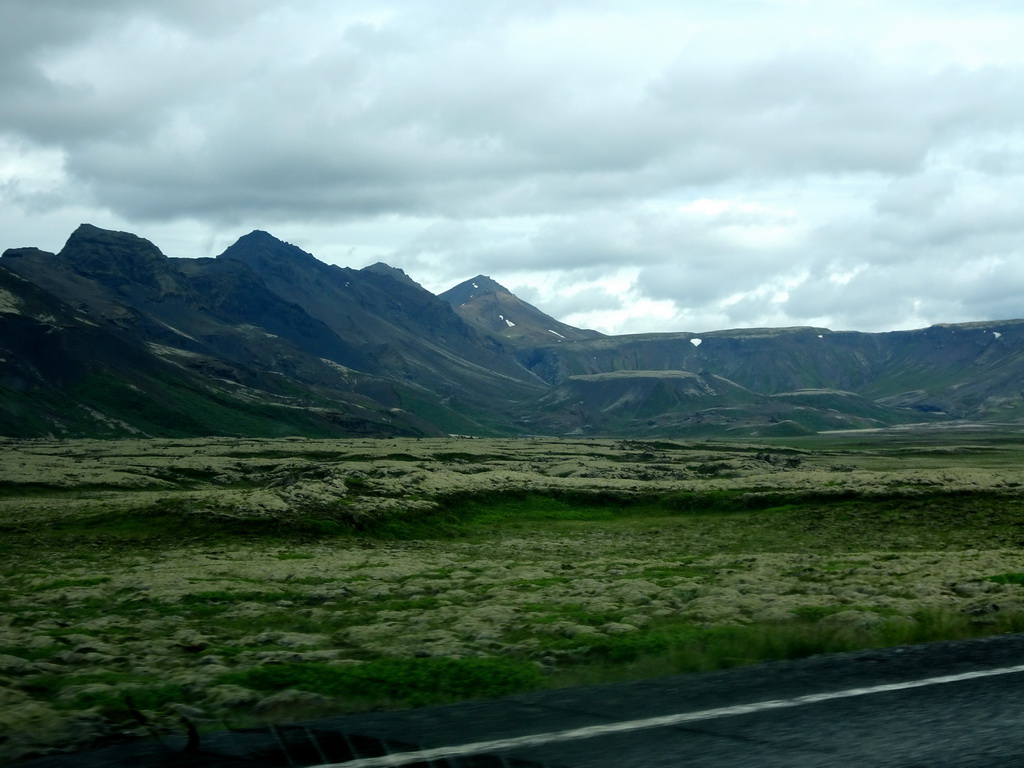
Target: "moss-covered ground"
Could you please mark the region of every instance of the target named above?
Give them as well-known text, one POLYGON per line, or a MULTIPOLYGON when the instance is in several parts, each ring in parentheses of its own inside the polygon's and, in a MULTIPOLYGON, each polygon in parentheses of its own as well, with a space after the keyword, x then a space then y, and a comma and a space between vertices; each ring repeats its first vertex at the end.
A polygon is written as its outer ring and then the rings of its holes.
POLYGON ((186 718, 202 730, 381 707, 412 706, 547 687, 714 668, 835 650, 1024 630, 1024 434, 1013 429, 911 429, 823 435, 756 443, 531 439, 239 440, 3 441, 0 449, 0 762, 161 732, 186 718))

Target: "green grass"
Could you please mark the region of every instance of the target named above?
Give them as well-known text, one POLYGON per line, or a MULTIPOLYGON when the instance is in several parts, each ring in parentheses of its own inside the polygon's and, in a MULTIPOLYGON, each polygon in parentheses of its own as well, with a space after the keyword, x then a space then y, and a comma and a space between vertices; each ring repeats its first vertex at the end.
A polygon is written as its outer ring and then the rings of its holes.
MULTIPOLYGON (((56 519, 46 526, 28 526, 16 521, 0 525, 0 551, 40 547, 102 548, 110 553, 191 543, 258 542, 283 547, 280 559, 306 559, 300 544, 332 539, 429 540, 489 536, 498 531, 570 531, 581 526, 637 529, 665 527, 716 530, 715 539, 730 541, 730 551, 792 551, 794 547, 818 552, 832 550, 840 540, 849 551, 887 549, 895 552, 947 547, 1017 547, 1024 543, 1024 497, 1017 490, 976 492, 897 487, 856 494, 850 490, 770 491, 717 490, 640 494, 603 492, 488 492, 454 494, 441 499, 435 509, 366 519, 352 518, 343 503, 311 515, 248 519, 190 507, 190 502, 170 497, 140 508, 56 519), (736 532, 733 540, 722 532, 736 532)), ((839 563, 835 569, 855 567, 856 563, 839 563)))
MULTIPOLYGON (((559 667, 545 677, 529 660, 506 657, 455 659, 440 658, 380 659, 345 667, 306 663, 269 666, 223 675, 219 681, 267 692, 295 688, 334 698, 341 709, 364 709, 370 707, 416 707, 474 698, 488 698, 538 689, 671 674, 718 670, 773 660, 795 659, 820 654, 1024 630, 1024 615, 1000 616, 992 622, 978 622, 962 614, 943 611, 920 611, 911 621, 881 616, 879 622, 861 627, 823 624, 819 620, 836 613, 838 609, 804 609, 796 621, 721 627, 701 627, 683 622, 664 621, 646 629, 621 635, 579 638, 550 638, 544 647, 547 652, 561 653, 559 667)), ((594 626, 619 617, 569 610, 566 614, 594 626)))
POLYGON ((113 692, 105 691, 91 691, 78 694, 64 704, 64 708, 72 710, 95 710, 100 714, 112 720, 127 720, 133 707, 136 711, 147 710, 159 710, 171 703, 186 703, 189 697, 183 687, 178 685, 153 683, 149 685, 127 685, 113 692))
POLYGON ((595 627, 612 622, 620 622, 623 617, 623 611, 592 611, 579 604, 548 604, 540 603, 527 606, 527 610, 541 614, 534 620, 534 624, 554 623, 561 621, 566 621, 585 626, 595 627))
POLYGON ((1024 585, 1024 573, 1015 572, 1015 573, 998 574, 988 577, 988 580, 1000 584, 1007 584, 1024 585))
POLYGON ((107 583, 112 580, 110 576, 101 576, 97 577, 73 578, 64 578, 45 583, 35 588, 41 591, 56 589, 62 589, 72 587, 84 587, 100 585, 107 583))
POLYGON ((51 657, 65 648, 64 646, 57 644, 52 645, 27 647, 23 646, 0 646, 0 655, 9 655, 30 661, 36 661, 45 660, 51 657))
POLYGON ((589 644, 579 663, 562 668, 551 680, 553 685, 574 685, 684 673, 711 671, 763 662, 802 658, 814 655, 953 639, 963 639, 1024 630, 1024 614, 998 615, 982 622, 954 611, 926 610, 917 612, 911 621, 882 617, 878 623, 860 627, 823 624, 818 621, 839 611, 828 609, 804 609, 797 621, 718 627, 696 627, 691 624, 667 621, 639 632, 605 638, 589 644))
POLYGON ((277 554, 277 559, 282 560, 310 560, 315 558, 315 555, 304 552, 281 552, 277 554))
MULTIPOLYGON (((499 530, 515 531, 570 530, 579 526, 619 526, 633 530, 646 527, 715 529, 719 541, 731 539, 724 531, 737 532, 729 551, 832 551, 841 540, 845 549, 911 551, 951 546, 1014 547, 1024 544, 1024 500, 1018 492, 928 490, 895 488, 858 493, 843 489, 832 493, 815 490, 801 492, 720 490, 646 495, 616 495, 607 491, 591 494, 538 493, 493 493, 461 494, 444 499, 436 513, 367 522, 361 533, 376 538, 397 540, 487 536, 499 530)), ((830 570, 853 568, 859 563, 839 561, 830 570)))
POLYGON ((171 702, 183 702, 187 700, 187 694, 181 686, 163 683, 155 676, 141 676, 109 671, 66 675, 62 674, 50 674, 38 675, 29 683, 23 685, 23 689, 39 698, 50 702, 60 710, 78 710, 99 708, 104 716, 123 720, 129 713, 129 700, 139 709, 158 709, 171 702), (67 697, 61 693, 76 686, 103 686, 93 691, 86 690, 67 697))
POLYGON ((540 688, 545 681, 536 666, 528 662, 506 658, 410 658, 378 659, 358 665, 341 667, 312 663, 287 664, 261 667, 241 672, 222 675, 221 682, 267 691, 276 691, 291 688, 313 692, 336 699, 345 708, 398 707, 418 707, 473 698, 491 698, 540 688))
MULTIPOLYGON (((72 397, 114 416, 122 416, 127 422, 151 435, 168 437, 210 434, 210 425, 216 425, 215 434, 272 437, 299 434, 314 437, 327 437, 336 433, 328 425, 318 423, 304 410, 248 401, 209 389, 192 388, 181 381, 158 375, 140 380, 137 386, 105 373, 91 375, 72 387, 72 397)), ((310 392, 301 392, 307 400, 310 392)), ((88 434, 97 432, 95 426, 88 434)))
POLYGON ((1023 630, 1016 557, 1024 543, 1024 489, 1017 481, 1024 443, 966 437, 944 442, 903 435, 788 438, 773 443, 593 441, 543 443, 544 460, 529 453, 539 441, 480 443, 418 441, 353 442, 272 441, 127 441, 123 444, 37 442, 4 446, 10 475, 30 483, 0 482, 0 601, 13 617, 0 653, 64 666, 63 674, 25 673, 15 687, 64 712, 94 710, 116 722, 130 722, 126 695, 141 709, 166 710, 172 702, 196 702, 219 717, 236 716, 205 694, 218 681, 265 694, 295 687, 325 696, 337 711, 434 703, 563 685, 713 669, 835 651, 1023 630), (746 585, 778 592, 791 620, 740 624, 777 606, 761 599, 725 618, 690 601, 746 585), (236 500, 261 499, 301 481, 336 488, 338 501, 264 513, 236 500), (574 458, 613 470, 617 482, 554 476, 556 467, 574 458), (78 647, 77 634, 114 649, 94 665, 60 659, 78 647), (447 473, 453 489, 432 497, 429 483, 402 484, 402 472, 419 477, 435 468, 447 473), (191 670, 205 656, 218 656, 232 672, 197 683, 191 670), (394 514, 373 511, 375 498, 410 500, 394 514), (685 482, 633 479, 655 469, 665 475, 681 469, 685 482), (331 663, 278 663, 306 651, 331 663), (838 597, 860 583, 877 586, 878 593, 838 597), (139 474, 139 487, 115 487, 127 472, 139 474), (514 471, 523 472, 523 484, 505 489, 514 471), (104 486, 105 461, 119 473, 104 486), (954 599, 964 612, 934 609, 954 599), (185 629, 185 640, 154 643, 185 629), (497 483, 486 482, 492 468, 503 473, 497 483), (930 592, 914 586, 926 573, 930 592), (54 472, 33 474, 31 461, 54 472), (721 625, 697 624, 696 615, 721 625))

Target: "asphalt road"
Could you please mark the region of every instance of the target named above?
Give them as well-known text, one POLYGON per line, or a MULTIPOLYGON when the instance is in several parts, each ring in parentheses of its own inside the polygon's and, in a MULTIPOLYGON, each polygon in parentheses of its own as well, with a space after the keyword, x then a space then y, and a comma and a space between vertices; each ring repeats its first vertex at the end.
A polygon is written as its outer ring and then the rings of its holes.
POLYGON ((854 767, 902 766, 908 768, 1024 766, 1024 634, 837 655, 718 672, 540 693, 452 706, 324 719, 294 727, 203 736, 197 752, 178 752, 186 747, 185 737, 160 744, 133 744, 95 753, 33 761, 30 768, 98 768, 102 766, 274 766, 344 765, 359 768, 393 765, 526 768, 728 767, 733 766, 854 767))

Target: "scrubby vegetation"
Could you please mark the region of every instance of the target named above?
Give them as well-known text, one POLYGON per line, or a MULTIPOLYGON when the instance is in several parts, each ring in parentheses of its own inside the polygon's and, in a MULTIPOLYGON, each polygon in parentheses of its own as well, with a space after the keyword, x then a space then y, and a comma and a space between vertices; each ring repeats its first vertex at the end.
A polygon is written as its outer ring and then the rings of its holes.
POLYGON ((1018 431, 906 430, 783 438, 757 443, 526 439, 5 441, 0 448, 0 761, 142 735, 188 721, 204 729, 380 707, 412 706, 554 686, 724 667, 828 651, 1024 630, 1024 491, 1018 471, 1024 450, 1018 431))

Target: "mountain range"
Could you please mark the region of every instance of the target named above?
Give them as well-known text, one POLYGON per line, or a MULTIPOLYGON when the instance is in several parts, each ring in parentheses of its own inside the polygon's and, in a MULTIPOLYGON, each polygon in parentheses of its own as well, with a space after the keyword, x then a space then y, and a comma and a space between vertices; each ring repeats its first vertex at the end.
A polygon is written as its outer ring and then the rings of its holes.
POLYGON ((435 296, 398 269, 379 263, 359 270, 333 266, 260 230, 245 235, 215 258, 171 259, 143 237, 82 224, 57 254, 33 248, 11 248, 0 257, 0 434, 15 437, 195 436, 202 435, 271 436, 593 435, 630 437, 792 435, 923 422, 1016 421, 1024 418, 1024 320, 934 326, 918 330, 869 333, 802 327, 610 336, 560 323, 482 274, 435 296))

